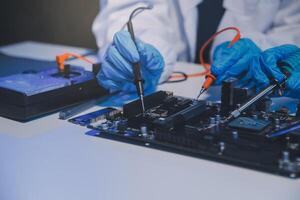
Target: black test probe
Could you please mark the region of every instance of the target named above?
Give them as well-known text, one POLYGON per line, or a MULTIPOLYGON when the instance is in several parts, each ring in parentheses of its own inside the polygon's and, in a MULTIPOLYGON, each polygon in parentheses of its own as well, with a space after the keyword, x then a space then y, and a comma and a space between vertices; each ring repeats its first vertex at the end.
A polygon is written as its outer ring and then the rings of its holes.
MULTIPOLYGON (((143 84, 144 80, 142 78, 141 71, 141 67, 140 62, 136 62, 132 64, 133 68, 134 79, 134 83, 136 87, 138 96, 139 96, 141 103, 143 115, 145 113, 144 94, 144 89, 143 84)), ((134 10, 133 11, 131 14, 127 23, 127 27, 128 31, 130 34, 131 38, 133 41, 135 45, 137 50, 138 50, 135 38, 133 26, 132 21, 133 17, 134 17, 138 14, 144 10, 148 9, 152 9, 153 7, 154 6, 150 5, 146 7, 139 7, 134 10)))

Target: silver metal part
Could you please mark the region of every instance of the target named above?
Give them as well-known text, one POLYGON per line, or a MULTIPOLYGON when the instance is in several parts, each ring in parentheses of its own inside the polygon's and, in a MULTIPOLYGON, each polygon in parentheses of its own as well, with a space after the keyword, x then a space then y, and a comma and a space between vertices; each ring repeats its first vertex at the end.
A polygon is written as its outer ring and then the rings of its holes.
POLYGON ((275 120, 275 129, 278 130, 281 128, 280 125, 280 121, 277 117, 275 120))
POLYGON ((296 178, 296 174, 294 173, 299 173, 300 171, 300 162, 299 158, 296 158, 294 161, 290 159, 290 153, 288 151, 284 151, 282 152, 282 156, 279 160, 278 165, 279 163, 279 168, 286 171, 290 172, 290 177, 292 178, 296 178))
POLYGON ((241 115, 241 114, 244 111, 259 100, 266 95, 267 95, 273 91, 277 86, 278 88, 278 84, 273 84, 266 88, 255 96, 248 101, 240 107, 230 113, 230 116, 223 121, 223 123, 225 123, 229 121, 234 118, 236 118, 241 115))
POLYGON ((234 130, 232 132, 232 136, 234 139, 238 139, 238 131, 234 130))
POLYGON ((285 162, 289 162, 290 161, 289 156, 289 152, 287 151, 283 151, 282 154, 282 161, 285 162))
POLYGON ((254 119, 258 119, 258 118, 257 114, 253 114, 252 116, 254 119))
POLYGON ((211 125, 216 124, 216 119, 217 118, 213 117, 208 118, 210 119, 210 123, 211 125))
POLYGON ((241 106, 238 110, 241 112, 245 110, 259 100, 266 95, 272 92, 278 85, 279 84, 275 84, 271 85, 262 91, 252 98, 247 102, 241 106))
POLYGON ((206 89, 202 87, 196 99, 198 100, 202 94, 206 91, 206 89))
POLYGON ((224 151, 226 147, 225 148, 225 143, 224 142, 220 142, 219 144, 219 148, 220 152, 218 153, 222 154, 224 151))
POLYGON ((142 126, 141 125, 140 130, 143 136, 147 136, 148 134, 147 126, 142 126))
POLYGON ((221 116, 220 115, 216 115, 215 120, 216 118, 216 122, 218 125, 221 121, 221 116))
POLYGON ((141 93, 140 97, 142 108, 143 114, 145 114, 145 106, 144 101, 144 97, 141 93))

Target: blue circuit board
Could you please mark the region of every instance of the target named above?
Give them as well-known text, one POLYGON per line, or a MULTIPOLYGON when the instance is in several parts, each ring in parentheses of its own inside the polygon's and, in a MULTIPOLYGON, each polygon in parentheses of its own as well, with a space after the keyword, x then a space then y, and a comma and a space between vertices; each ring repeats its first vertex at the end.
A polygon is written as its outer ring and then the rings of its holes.
POLYGON ((148 107, 145 113, 141 113, 137 106, 140 105, 139 99, 124 105, 122 111, 114 115, 115 110, 111 111, 111 108, 104 109, 73 119, 73 123, 83 125, 90 129, 86 135, 118 141, 181 154, 251 169, 294 178, 300 178, 300 137, 299 130, 300 116, 290 116, 285 108, 273 112, 268 110, 259 110, 254 107, 237 118, 228 123, 224 121, 228 114, 223 114, 221 104, 216 102, 199 101, 178 96, 174 96, 172 93, 160 91, 145 97, 145 101, 148 107))
POLYGON ((90 124, 105 118, 111 115, 117 114, 115 113, 119 111, 118 110, 114 108, 109 107, 107 108, 98 110, 94 112, 83 115, 73 118, 67 121, 83 126, 86 126, 90 124))

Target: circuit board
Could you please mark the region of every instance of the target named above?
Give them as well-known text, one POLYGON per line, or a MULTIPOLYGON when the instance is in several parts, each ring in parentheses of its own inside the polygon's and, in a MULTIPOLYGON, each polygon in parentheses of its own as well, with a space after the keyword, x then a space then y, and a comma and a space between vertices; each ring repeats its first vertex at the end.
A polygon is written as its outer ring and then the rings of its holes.
MULTIPOLYGON (((181 154, 247 168, 297 179, 300 175, 300 132, 294 129, 284 134, 277 134, 281 130, 289 130, 289 127, 296 125, 300 122, 300 118, 298 115, 292 116, 284 109, 273 111, 268 111, 269 98, 259 104, 228 123, 223 123, 224 118, 228 115, 228 107, 232 106, 238 102, 225 101, 230 93, 224 93, 222 98, 222 103, 196 100, 173 95, 171 92, 160 91, 145 97, 146 113, 141 112, 138 100, 127 104, 120 110, 109 108, 85 115, 69 120, 70 122, 84 126, 86 126, 92 130, 86 134, 98 137, 110 139, 148 147, 181 154)), ((225 92, 228 86, 225 84, 222 89, 225 92)), ((232 95, 239 95, 240 90, 232 95)))

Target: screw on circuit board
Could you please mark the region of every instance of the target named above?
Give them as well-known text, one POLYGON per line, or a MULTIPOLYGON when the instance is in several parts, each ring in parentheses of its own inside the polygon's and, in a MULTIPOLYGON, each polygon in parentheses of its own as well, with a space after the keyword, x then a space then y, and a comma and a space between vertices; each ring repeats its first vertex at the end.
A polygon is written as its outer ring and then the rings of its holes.
POLYGON ((288 176, 291 178, 296 178, 296 174, 294 173, 292 173, 288 176))
POLYGON ((238 131, 234 130, 233 129, 232 134, 233 139, 238 139, 238 131))
POLYGON ((141 132, 143 137, 146 137, 148 134, 147 126, 143 125, 145 126, 141 126, 140 129, 141 132))
POLYGON ((213 117, 208 118, 210 119, 210 125, 212 125, 216 124, 216 119, 217 118, 213 117))
POLYGON ((253 114, 252 116, 254 119, 258 119, 258 118, 257 114, 253 114))
POLYGON ((279 118, 275 118, 275 128, 276 130, 280 129, 280 119, 279 118))
POLYGON ((219 153, 220 155, 224 152, 225 148, 225 143, 224 142, 220 142, 219 145, 219 153))
POLYGON ((287 162, 289 162, 289 155, 290 155, 288 151, 283 151, 282 154, 282 161, 286 163, 287 162))
POLYGON ((219 124, 221 120, 221 116, 220 115, 216 115, 215 120, 216 118, 216 123, 219 124))

